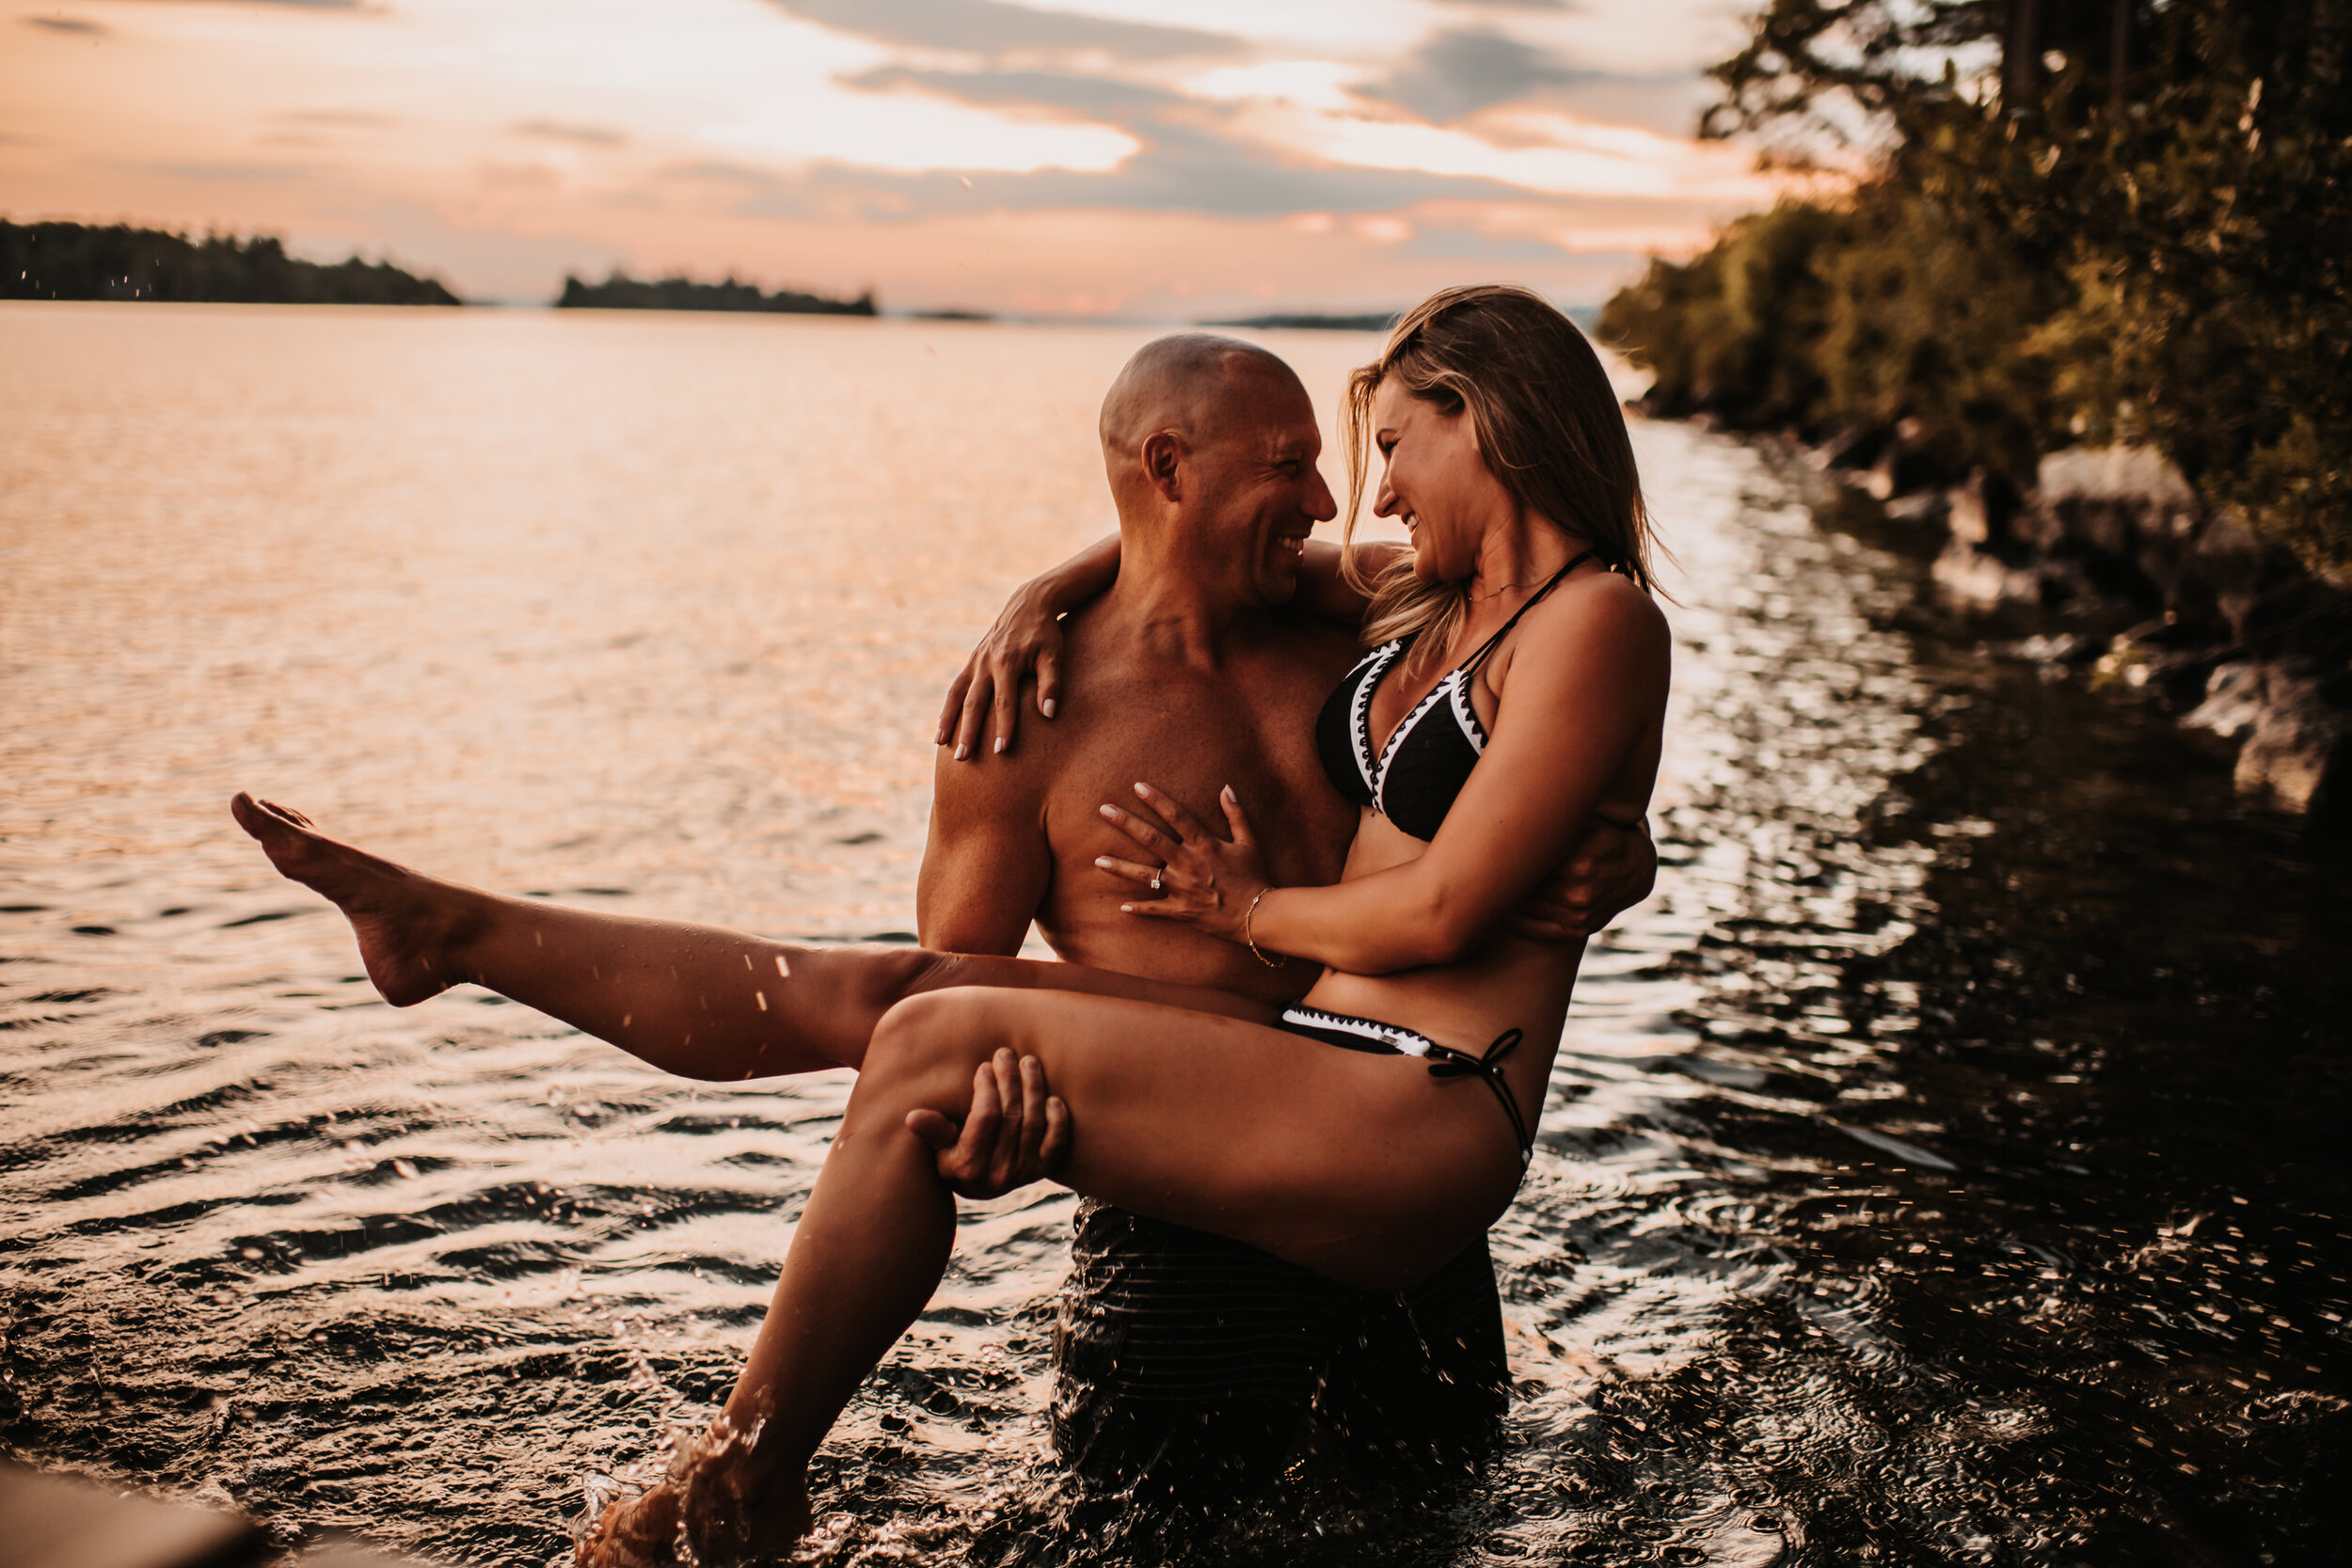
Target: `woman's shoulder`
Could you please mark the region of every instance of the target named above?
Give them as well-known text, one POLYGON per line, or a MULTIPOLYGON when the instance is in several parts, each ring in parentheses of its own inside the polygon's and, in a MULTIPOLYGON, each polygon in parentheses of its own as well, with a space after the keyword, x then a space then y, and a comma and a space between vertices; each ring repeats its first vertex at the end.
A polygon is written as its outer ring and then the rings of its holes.
POLYGON ((1556 635, 1582 626, 1664 635, 1669 625, 1652 594, 1623 574, 1606 569, 1582 572, 1565 580, 1526 617, 1529 629, 1556 635))
POLYGON ((1665 616, 1651 594, 1630 579, 1613 571, 1593 571, 1569 578, 1530 610, 1519 628, 1518 657, 1532 654, 1544 663, 1600 657, 1645 663, 1667 657, 1671 648, 1671 630, 1665 616))

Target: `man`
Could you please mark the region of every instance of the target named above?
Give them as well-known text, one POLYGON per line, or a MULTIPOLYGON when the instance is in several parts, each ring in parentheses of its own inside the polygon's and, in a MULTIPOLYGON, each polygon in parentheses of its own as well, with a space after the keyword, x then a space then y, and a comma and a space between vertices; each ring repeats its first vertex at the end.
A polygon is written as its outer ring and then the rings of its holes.
MULTIPOLYGON (((1100 815, 1146 781, 1213 820, 1216 792, 1231 784, 1251 814, 1277 884, 1337 882, 1358 816, 1324 778, 1311 740, 1316 710, 1359 653, 1354 628, 1293 607, 1309 532, 1337 510, 1317 467, 1321 440, 1310 397, 1286 363, 1253 344, 1191 332, 1148 343, 1121 371, 1102 407, 1101 438, 1120 527, 1117 557, 1097 553, 1092 576, 1116 578, 1064 624, 1066 658, 1041 663, 1036 700, 1048 720, 1010 744, 1024 656, 988 648, 974 662, 994 677, 951 693, 957 744, 942 751, 917 911, 925 947, 977 955, 1017 952, 1032 922, 1065 959, 1283 1003, 1301 995, 1317 973, 1304 960, 1272 961, 1185 927, 1121 913, 1135 890, 1094 864, 1134 849, 1100 815)), ((1056 1446, 1084 1474, 1127 1485, 1218 1470, 1240 1481, 1272 1477, 1310 1444, 1377 1472, 1411 1462, 1459 1471, 1493 1435, 1507 1377, 1493 1274, 1483 1241, 1412 1292, 1351 1291, 1242 1244, 1093 1204, 1082 1207, 1057 1346, 1056 1446)), ((1656 862, 1645 837, 1603 829, 1572 858, 1569 895, 1607 917, 1646 893, 1656 862)), ((1041 1085, 1031 1081, 1028 1142, 1037 1147, 1041 1085)), ((965 1148, 989 1140, 967 1123, 965 1148)), ((1022 1114, 1007 1094, 1007 1129, 1022 1114)))

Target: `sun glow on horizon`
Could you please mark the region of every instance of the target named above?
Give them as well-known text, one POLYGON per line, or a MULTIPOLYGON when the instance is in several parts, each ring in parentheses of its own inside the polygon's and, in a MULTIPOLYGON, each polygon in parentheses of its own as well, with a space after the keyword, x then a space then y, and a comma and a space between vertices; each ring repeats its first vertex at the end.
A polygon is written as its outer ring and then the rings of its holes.
POLYGON ((1696 76, 1741 0, 1601 0, 1561 10, 1400 0, 1270 6, 1233 0, 1074 0, 1027 7, 989 0, 75 0, 67 6, 0 3, 0 214, 280 232, 307 254, 389 254, 477 297, 546 298, 565 270, 730 270, 799 286, 877 286, 887 303, 1062 312, 1383 308, 1461 276, 1514 276, 1569 300, 1595 297, 1640 265, 1644 250, 1687 248, 1724 217, 1771 201, 1775 186, 1740 152, 1684 135, 1696 76), (1692 23, 1677 69, 1659 67, 1661 9, 1692 23))

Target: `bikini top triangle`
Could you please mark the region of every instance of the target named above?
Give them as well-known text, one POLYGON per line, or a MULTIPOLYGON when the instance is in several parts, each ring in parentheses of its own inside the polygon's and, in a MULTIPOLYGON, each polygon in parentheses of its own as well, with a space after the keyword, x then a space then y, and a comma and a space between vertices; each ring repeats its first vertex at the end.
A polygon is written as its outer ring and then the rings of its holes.
POLYGON ((1399 722, 1384 748, 1375 752, 1371 721, 1372 697, 1383 677, 1411 648, 1415 637, 1399 638, 1372 650, 1341 680, 1317 717, 1317 747, 1326 774, 1343 797, 1381 813, 1411 836, 1428 842, 1435 835, 1484 751, 1487 737, 1470 700, 1470 679, 1528 610, 1597 552, 1587 549, 1553 575, 1491 636, 1452 671, 1399 722), (1436 716, 1442 707, 1451 721, 1436 716))

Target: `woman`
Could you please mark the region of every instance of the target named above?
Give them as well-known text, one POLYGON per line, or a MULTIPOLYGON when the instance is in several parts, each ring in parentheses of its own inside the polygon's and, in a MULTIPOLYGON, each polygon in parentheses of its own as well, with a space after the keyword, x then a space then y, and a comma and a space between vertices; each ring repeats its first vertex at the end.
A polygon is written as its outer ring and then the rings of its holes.
POLYGON ((1127 1209, 1242 1241, 1350 1283, 1391 1289, 1424 1277, 1501 1214, 1522 1174, 1575 974, 1557 950, 1508 934, 1504 921, 1597 813, 1640 816, 1655 779, 1668 675, 1668 632, 1647 592, 1648 531, 1622 417, 1594 352, 1566 319, 1530 293, 1486 286, 1442 292, 1402 320, 1380 358, 1351 378, 1347 411, 1354 518, 1373 445, 1386 460, 1375 511, 1404 522, 1412 546, 1368 580, 1358 552, 1343 550, 1343 574, 1364 599, 1368 653, 1326 705, 1317 736, 1332 781, 1364 808, 1342 881, 1329 887, 1269 887, 1241 802, 1225 792, 1225 838, 1145 784, 1104 813, 1136 842, 1136 858, 1101 863, 1137 884, 1136 917, 1180 919, 1259 952, 1321 962, 1323 977, 1279 1022, 1233 997, 1064 966, 917 953, 820 953, 714 930, 567 911, 434 883, 322 839, 297 819, 240 799, 239 816, 284 869, 345 907, 379 990, 398 1004, 472 978, 681 1072, 740 1077, 851 1064, 861 1076, 796 1233, 771 1310, 723 1416, 659 1487, 608 1513, 581 1557, 604 1564, 669 1560, 681 1528, 703 1562, 770 1550, 807 1529, 804 1466, 840 1410, 936 1288, 953 1238, 954 1202, 915 1124, 963 1116, 978 1073, 1004 1049, 1039 1060, 1077 1127, 1060 1178, 1073 1188, 1127 1209))

